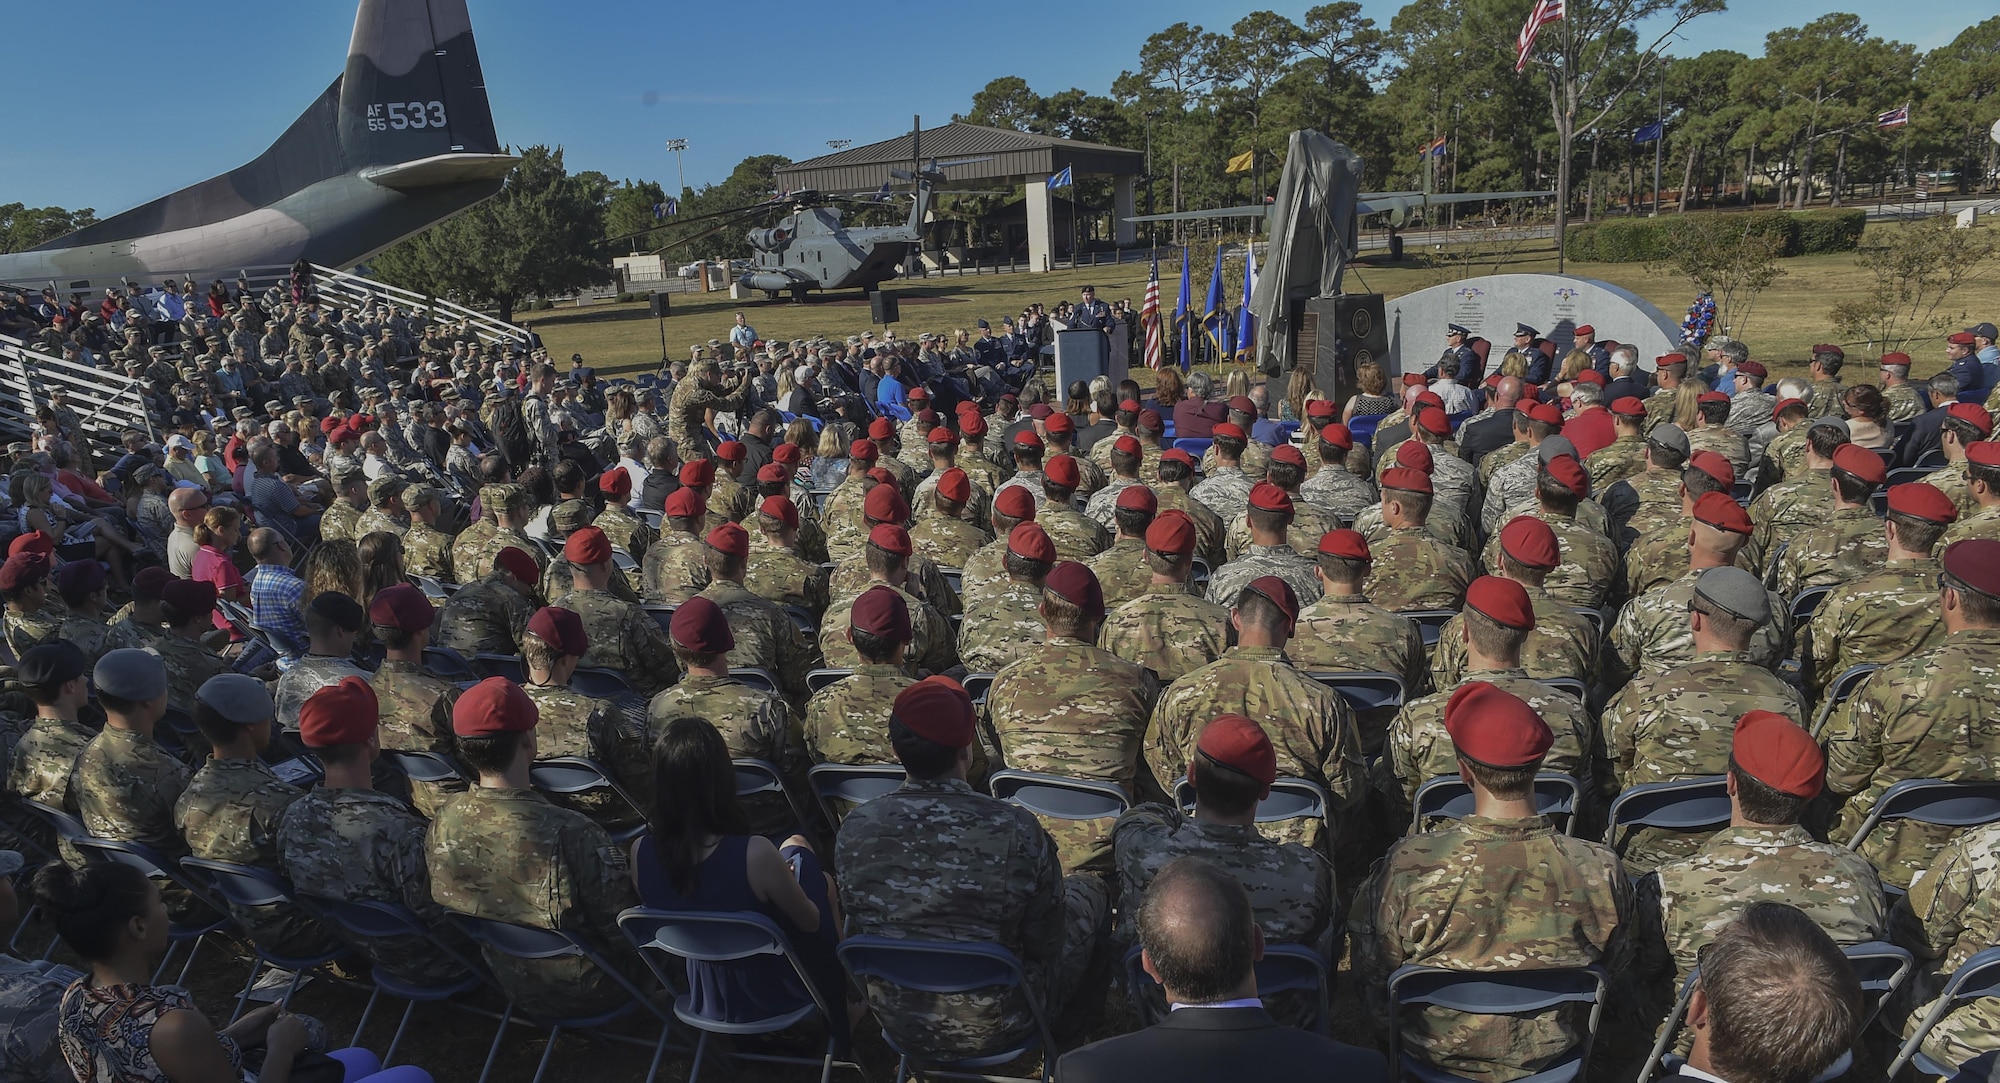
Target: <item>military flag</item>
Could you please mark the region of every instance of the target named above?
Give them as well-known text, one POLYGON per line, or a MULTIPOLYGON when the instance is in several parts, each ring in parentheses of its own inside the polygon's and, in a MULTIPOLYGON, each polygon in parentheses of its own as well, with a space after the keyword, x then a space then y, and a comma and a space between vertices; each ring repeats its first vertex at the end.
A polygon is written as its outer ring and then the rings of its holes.
POLYGON ((1185 373, 1190 367, 1192 301, 1189 250, 1185 245, 1183 249, 1182 270, 1175 319, 1178 342, 1178 364, 1185 373))
POLYGON ((1154 257, 1139 313, 1144 335, 1144 361, 1147 366, 1157 370, 1162 366, 1163 337, 1161 323, 1158 259, 1154 257))
POLYGON ((1224 307, 1222 255, 1221 247, 1218 243, 1204 310, 1203 325, 1209 341, 1218 357, 1228 355, 1227 338, 1229 333, 1228 314, 1224 307))
POLYGON ((1253 359, 1255 352, 1255 318, 1251 310, 1251 299, 1257 275, 1254 254, 1254 244, 1246 244, 1246 265, 1243 284, 1242 298, 1233 356, 1238 360, 1253 359))

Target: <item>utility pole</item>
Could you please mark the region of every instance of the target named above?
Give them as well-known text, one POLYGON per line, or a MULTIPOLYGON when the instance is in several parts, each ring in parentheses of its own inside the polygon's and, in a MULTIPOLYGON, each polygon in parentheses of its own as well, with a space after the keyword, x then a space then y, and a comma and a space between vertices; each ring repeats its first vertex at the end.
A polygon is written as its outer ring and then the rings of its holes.
POLYGON ((1664 127, 1664 117, 1666 105, 1665 77, 1668 58, 1663 53, 1659 61, 1659 107, 1656 118, 1659 126, 1658 134, 1655 140, 1655 150, 1652 217, 1658 217, 1660 211, 1662 158, 1665 132, 1664 127))
POLYGON ((679 184, 676 193, 676 199, 680 198, 686 191, 683 160, 682 156, 688 148, 688 140, 681 138, 677 138, 666 141, 666 149, 676 154, 677 163, 677 176, 679 184))

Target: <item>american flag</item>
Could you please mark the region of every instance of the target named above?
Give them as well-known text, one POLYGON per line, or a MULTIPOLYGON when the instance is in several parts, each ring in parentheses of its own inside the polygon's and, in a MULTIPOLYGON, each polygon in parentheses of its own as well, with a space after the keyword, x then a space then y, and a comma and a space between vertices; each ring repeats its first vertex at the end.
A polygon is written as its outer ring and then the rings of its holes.
POLYGON ((1878 129, 1901 127, 1909 123, 1910 106, 1907 102, 1905 106, 1878 114, 1877 125, 1878 129))
POLYGON ((1155 369, 1161 368, 1163 343, 1160 310, 1159 270, 1157 258, 1154 258, 1140 309, 1140 321, 1144 330, 1144 350, 1145 364, 1155 369))
POLYGON ((1537 0, 1535 5, 1521 31, 1517 41, 1517 74, 1525 70, 1529 53, 1541 28, 1547 23, 1562 19, 1565 15, 1565 0, 1537 0))

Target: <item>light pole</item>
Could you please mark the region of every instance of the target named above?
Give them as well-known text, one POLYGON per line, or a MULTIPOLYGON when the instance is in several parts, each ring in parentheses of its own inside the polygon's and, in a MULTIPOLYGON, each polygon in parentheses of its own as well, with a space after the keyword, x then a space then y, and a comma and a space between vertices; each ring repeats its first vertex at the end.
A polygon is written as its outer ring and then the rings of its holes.
POLYGON ((666 149, 676 154, 677 164, 677 176, 679 183, 676 194, 677 199, 685 193, 684 167, 682 156, 688 148, 688 140, 681 138, 677 138, 666 141, 666 149))

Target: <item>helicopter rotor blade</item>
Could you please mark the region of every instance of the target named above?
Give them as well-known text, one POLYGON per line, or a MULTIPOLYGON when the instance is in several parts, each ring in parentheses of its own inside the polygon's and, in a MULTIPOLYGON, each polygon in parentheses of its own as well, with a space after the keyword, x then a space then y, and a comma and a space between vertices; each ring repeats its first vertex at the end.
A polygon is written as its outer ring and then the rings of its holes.
POLYGON ((756 204, 703 213, 699 215, 661 219, 653 227, 605 239, 604 244, 610 245, 709 220, 743 214, 766 211, 783 206, 782 202, 776 199, 769 199, 756 204))

